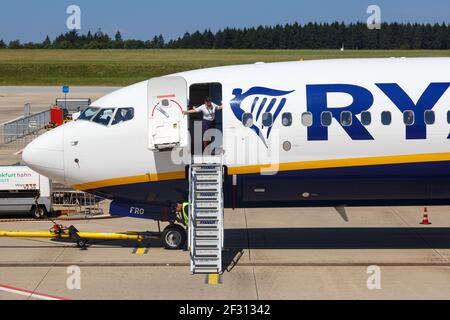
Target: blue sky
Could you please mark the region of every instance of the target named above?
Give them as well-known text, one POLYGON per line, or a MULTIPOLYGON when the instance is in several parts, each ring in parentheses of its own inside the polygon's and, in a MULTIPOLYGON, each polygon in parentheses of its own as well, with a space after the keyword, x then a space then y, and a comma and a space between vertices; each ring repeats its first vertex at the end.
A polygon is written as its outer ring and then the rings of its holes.
POLYGON ((148 39, 161 32, 167 39, 178 37, 184 33, 209 28, 214 31, 228 26, 237 27, 283 24, 296 21, 303 23, 312 21, 323 22, 341 21, 348 22, 367 21, 366 8, 372 3, 381 7, 382 21, 391 22, 450 22, 450 0, 309 0, 227 0, 223 1, 211 0, 74 0, 3 0, 0 6, 0 39, 10 40, 19 39, 23 42, 32 41, 42 41, 47 34, 52 38, 59 34, 67 31, 66 24, 67 17, 66 8, 72 4, 80 5, 82 12, 82 27, 81 32, 85 33, 89 30, 96 31, 100 26, 103 31, 113 35, 116 30, 121 30, 125 38, 148 39))

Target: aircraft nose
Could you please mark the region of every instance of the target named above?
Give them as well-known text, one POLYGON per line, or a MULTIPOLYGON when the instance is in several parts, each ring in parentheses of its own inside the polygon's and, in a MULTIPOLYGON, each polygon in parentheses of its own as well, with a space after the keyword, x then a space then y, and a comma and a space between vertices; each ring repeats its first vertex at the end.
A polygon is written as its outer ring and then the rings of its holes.
POLYGON ((50 131, 40 136, 34 140, 23 150, 22 157, 23 162, 30 168, 39 173, 52 179, 63 181, 64 177, 64 167, 63 148, 64 128, 61 126, 50 131))

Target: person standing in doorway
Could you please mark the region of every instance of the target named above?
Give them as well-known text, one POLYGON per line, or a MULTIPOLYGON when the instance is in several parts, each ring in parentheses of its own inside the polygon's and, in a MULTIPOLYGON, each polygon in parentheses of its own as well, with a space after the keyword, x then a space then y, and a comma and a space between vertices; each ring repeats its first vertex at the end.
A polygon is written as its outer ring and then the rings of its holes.
MULTIPOLYGON (((223 105, 217 105, 212 102, 211 98, 207 97, 204 100, 204 104, 198 107, 194 107, 194 108, 188 111, 182 112, 185 114, 202 112, 203 116, 202 125, 202 138, 207 130, 216 128, 215 116, 216 110, 222 110, 223 105)), ((210 142, 203 139, 203 148, 205 149, 210 142)))

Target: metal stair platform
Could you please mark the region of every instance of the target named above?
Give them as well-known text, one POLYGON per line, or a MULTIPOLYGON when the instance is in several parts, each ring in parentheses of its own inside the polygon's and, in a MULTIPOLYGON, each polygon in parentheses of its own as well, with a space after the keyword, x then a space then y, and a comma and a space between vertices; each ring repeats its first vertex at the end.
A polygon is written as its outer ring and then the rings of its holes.
POLYGON ((222 257, 224 229, 223 220, 223 168, 221 156, 199 157, 193 156, 190 168, 190 196, 189 243, 191 262, 191 272, 194 274, 199 274, 222 273, 222 257))

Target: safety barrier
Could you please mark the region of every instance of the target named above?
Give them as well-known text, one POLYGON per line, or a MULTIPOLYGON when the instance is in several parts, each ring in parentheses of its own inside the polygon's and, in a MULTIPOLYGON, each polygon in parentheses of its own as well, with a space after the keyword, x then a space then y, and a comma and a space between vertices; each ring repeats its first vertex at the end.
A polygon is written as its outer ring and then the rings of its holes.
POLYGON ((1 136, 0 143, 4 145, 9 145, 13 143, 25 145, 35 138, 46 126, 50 121, 50 110, 47 110, 20 118, 4 124, 0 128, 0 134, 1 136))
POLYGON ((65 211, 71 211, 83 214, 87 217, 97 215, 103 214, 103 210, 100 205, 100 202, 104 200, 103 198, 96 196, 80 191, 74 190, 57 182, 53 182, 52 187, 52 201, 53 207, 58 210, 65 211))

